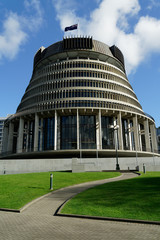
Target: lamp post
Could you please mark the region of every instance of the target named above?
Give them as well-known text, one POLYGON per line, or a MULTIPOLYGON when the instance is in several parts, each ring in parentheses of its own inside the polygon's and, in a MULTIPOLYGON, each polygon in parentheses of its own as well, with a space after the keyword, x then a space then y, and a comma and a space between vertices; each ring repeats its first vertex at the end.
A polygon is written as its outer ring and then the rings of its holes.
POLYGON ((116 135, 115 140, 116 138, 116 170, 120 170, 120 167, 118 161, 118 131, 119 125, 115 125, 114 128, 114 130, 116 135))

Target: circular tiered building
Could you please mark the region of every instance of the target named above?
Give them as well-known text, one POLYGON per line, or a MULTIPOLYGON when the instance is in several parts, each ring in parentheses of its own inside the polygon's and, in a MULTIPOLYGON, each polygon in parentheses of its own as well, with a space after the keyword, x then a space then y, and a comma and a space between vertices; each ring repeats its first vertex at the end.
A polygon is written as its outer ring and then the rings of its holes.
POLYGON ((79 157, 81 154, 86 157, 105 157, 115 157, 116 154, 123 157, 135 156, 137 153, 141 156, 148 156, 157 152, 157 144, 154 119, 143 112, 142 108, 126 76, 123 55, 119 49, 115 46, 109 46, 101 42, 94 40, 90 37, 69 37, 46 48, 42 47, 35 53, 33 72, 32 76, 15 114, 10 117, 5 123, 5 135, 3 151, 10 157, 50 157, 54 158, 79 157))

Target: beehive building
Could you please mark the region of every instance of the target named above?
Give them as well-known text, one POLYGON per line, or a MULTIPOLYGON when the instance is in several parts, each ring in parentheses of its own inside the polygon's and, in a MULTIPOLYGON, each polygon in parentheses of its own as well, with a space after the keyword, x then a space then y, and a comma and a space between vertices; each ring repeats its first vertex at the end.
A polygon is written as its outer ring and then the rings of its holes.
POLYGON ((92 37, 71 37, 55 43, 47 48, 41 47, 35 55, 32 76, 15 114, 11 116, 5 123, 5 135, 3 152, 10 157, 50 157, 54 158, 63 157, 79 157, 81 153, 86 157, 92 157, 98 155, 98 157, 113 157, 118 151, 118 155, 124 157, 133 156, 137 153, 142 156, 148 156, 157 152, 157 145, 154 119, 143 112, 142 108, 129 82, 126 75, 123 55, 119 49, 115 46, 109 46, 101 42, 92 39, 92 37))

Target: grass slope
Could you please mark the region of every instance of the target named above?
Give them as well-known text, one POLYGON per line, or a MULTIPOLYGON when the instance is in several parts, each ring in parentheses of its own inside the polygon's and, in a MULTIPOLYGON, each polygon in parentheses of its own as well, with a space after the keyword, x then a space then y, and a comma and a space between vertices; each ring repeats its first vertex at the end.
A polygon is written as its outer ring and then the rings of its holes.
MULTIPOLYGON (((0 208, 4 208, 19 209, 27 203, 36 198, 50 192, 49 188, 50 186, 50 173, 30 173, 26 174, 4 175, 0 175, 0 208)), ((98 180, 102 179, 115 177, 121 175, 118 173, 109 173, 103 172, 105 173, 99 172, 82 173, 60 172, 53 172, 53 189, 55 190, 72 185, 84 182, 98 180)))
POLYGON ((160 172, 155 172, 153 173, 142 174, 142 176, 133 179, 116 182, 104 184, 88 190, 84 192, 79 194, 70 201, 65 205, 61 212, 64 213, 85 215, 96 216, 112 217, 121 218, 135 219, 146 220, 160 221, 160 172))

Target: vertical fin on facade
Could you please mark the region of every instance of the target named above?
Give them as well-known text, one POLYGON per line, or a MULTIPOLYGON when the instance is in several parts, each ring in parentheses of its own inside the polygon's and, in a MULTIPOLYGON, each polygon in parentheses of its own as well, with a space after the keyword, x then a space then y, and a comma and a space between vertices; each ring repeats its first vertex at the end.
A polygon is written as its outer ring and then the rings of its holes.
POLYGON ((92 49, 93 45, 92 37, 81 37, 73 38, 75 37, 70 37, 68 38, 64 38, 63 41, 63 50, 76 49, 92 49))

